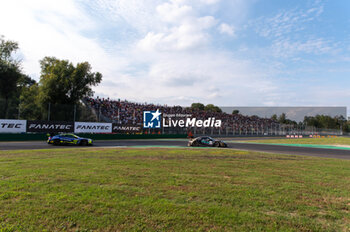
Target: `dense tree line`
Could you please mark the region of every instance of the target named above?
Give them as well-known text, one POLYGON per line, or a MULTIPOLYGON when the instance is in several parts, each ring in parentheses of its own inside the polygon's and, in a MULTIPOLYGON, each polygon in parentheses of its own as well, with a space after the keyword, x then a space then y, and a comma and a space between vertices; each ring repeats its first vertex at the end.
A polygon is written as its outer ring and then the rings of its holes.
POLYGON ((211 112, 217 112, 221 113, 222 112, 221 108, 212 104, 209 104, 205 105, 201 103, 192 103, 191 108, 191 109, 196 110, 201 110, 211 112))
POLYGON ((304 119, 304 124, 308 126, 312 126, 317 128, 332 129, 341 129, 346 132, 350 132, 350 122, 349 122, 342 116, 337 116, 333 117, 325 115, 317 115, 315 116, 305 116, 304 119))
POLYGON ((278 122, 282 124, 294 125, 295 126, 299 124, 295 121, 291 120, 287 118, 285 113, 283 113, 279 116, 275 115, 277 114, 272 115, 271 119, 273 119, 273 120, 278 122))
POLYGON ((102 79, 102 75, 98 72, 95 73, 91 71, 91 65, 87 62, 78 63, 76 66, 67 60, 61 60, 54 57, 45 57, 40 61, 41 73, 39 82, 37 82, 22 72, 20 59, 14 57, 19 47, 17 42, 6 40, 1 35, 0 40, 0 105, 2 110, 0 112, 0 118, 19 118, 37 120, 48 118, 49 110, 55 119, 62 120, 72 120, 73 107, 82 106, 81 101, 84 97, 92 96, 93 94, 91 87, 99 84, 102 79))
POLYGON ((327 115, 305 116, 303 122, 301 122, 297 123, 297 122, 286 118, 286 114, 282 113, 279 117, 275 114, 270 118, 276 121, 277 121, 282 124, 297 126, 297 125, 307 127, 312 127, 320 129, 333 129, 342 130, 345 132, 350 132, 350 121, 348 121, 342 116, 338 116, 332 117, 327 115))

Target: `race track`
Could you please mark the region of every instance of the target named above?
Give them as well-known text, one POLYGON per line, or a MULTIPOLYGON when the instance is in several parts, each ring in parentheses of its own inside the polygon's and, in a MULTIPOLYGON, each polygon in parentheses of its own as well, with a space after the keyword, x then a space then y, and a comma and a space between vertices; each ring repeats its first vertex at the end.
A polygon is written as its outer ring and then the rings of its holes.
MULTIPOLYGON (((255 151, 274 153, 282 154, 295 155, 300 155, 321 157, 330 158, 346 159, 350 159, 350 150, 334 149, 315 148, 307 147, 296 147, 277 145, 260 144, 256 144, 242 143, 238 141, 241 139, 226 139, 225 141, 230 141, 234 140, 234 143, 229 143, 229 149, 233 149, 255 151)), ((94 141, 94 147, 133 147, 137 146, 164 147, 170 146, 183 147, 187 147, 187 139, 160 139, 156 140, 148 139, 146 140, 118 140, 94 141)), ((16 150, 39 149, 68 148, 81 148, 76 146, 55 146, 49 145, 44 141, 29 141, 27 142, 0 142, 0 150, 16 150)))

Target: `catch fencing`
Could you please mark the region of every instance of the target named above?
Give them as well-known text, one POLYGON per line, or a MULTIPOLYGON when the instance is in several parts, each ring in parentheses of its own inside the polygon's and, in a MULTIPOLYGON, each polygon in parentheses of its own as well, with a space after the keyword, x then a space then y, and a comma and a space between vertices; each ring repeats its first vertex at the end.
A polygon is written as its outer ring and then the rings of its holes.
POLYGON ((339 136, 343 134, 341 130, 331 130, 319 129, 312 127, 292 127, 287 125, 283 126, 239 128, 235 127, 222 127, 218 128, 210 127, 192 127, 188 128, 184 127, 165 127, 158 129, 146 129, 142 127, 142 124, 130 125, 124 125, 116 123, 96 122, 77 122, 55 121, 32 120, 0 119, 0 133, 95 133, 108 134, 112 133, 121 134, 166 134, 170 135, 179 134, 192 134, 195 136, 205 135, 227 137, 235 136, 239 137, 250 136, 275 136, 298 135, 302 135, 306 136, 313 135, 335 135, 339 136))
MULTIPOLYGON (((198 128, 162 128, 161 131, 164 134, 178 134, 187 133, 191 132, 194 136, 205 136, 203 135, 218 137, 252 137, 275 136, 298 135, 308 136, 313 135, 334 135, 339 136, 343 135, 342 130, 338 129, 321 129, 313 127, 309 127, 305 128, 301 127, 300 128, 287 126, 279 126, 277 127, 262 127, 240 128, 225 127, 219 128, 204 128, 206 127, 198 128)), ((153 132, 150 130, 151 134, 153 132)))

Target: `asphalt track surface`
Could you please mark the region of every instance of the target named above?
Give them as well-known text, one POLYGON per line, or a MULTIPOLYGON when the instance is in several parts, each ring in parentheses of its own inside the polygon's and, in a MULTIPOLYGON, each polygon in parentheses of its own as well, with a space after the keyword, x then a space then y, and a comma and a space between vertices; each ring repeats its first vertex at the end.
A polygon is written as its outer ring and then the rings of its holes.
MULTIPOLYGON (((260 144, 256 144, 242 143, 238 141, 243 139, 242 138, 232 139, 231 138, 224 141, 228 141, 229 148, 221 148, 224 149, 232 149, 254 151, 273 153, 279 154, 298 155, 311 156, 329 158, 346 159, 350 159, 350 150, 334 149, 317 148, 305 147, 295 147, 279 145, 260 144), (234 143, 230 143, 229 141, 234 141, 234 143)), ((187 147, 187 140, 183 139, 160 139, 156 140, 148 139, 146 140, 116 140, 94 141, 93 147, 108 147, 112 148, 125 147, 173 147, 187 147)), ((81 148, 78 146, 57 146, 49 145, 44 141, 28 141, 26 142, 0 142, 0 150, 23 150, 42 149, 65 148, 81 148)))

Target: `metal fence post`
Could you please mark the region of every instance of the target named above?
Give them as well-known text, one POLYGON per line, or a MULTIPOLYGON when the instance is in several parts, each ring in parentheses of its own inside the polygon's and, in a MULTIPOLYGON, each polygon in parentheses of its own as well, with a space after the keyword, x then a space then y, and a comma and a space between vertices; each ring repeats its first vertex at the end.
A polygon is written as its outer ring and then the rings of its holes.
POLYGON ((75 123, 76 119, 76 104, 74 104, 74 118, 73 120, 75 123))
POLYGON ((20 119, 20 104, 19 102, 18 109, 18 119, 20 119))

